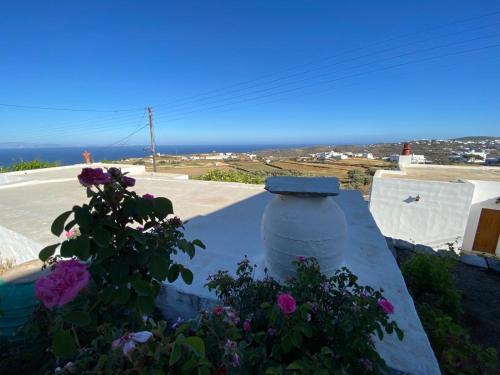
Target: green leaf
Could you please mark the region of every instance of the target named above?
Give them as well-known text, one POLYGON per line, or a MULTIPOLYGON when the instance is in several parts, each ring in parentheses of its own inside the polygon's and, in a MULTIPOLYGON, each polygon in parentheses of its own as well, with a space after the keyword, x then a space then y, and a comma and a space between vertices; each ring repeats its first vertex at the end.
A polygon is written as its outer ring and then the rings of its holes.
POLYGON ((169 362, 169 366, 173 366, 176 362, 178 362, 181 357, 181 353, 182 353, 180 345, 176 342, 173 345, 172 351, 169 362))
POLYGON ((130 296, 130 289, 125 285, 123 285, 119 287, 119 288, 116 295, 116 302, 123 305, 127 304, 129 300, 130 296))
POLYGON ((152 200, 143 199, 139 199, 135 201, 136 205, 136 211, 139 216, 144 218, 145 217, 149 215, 153 212, 153 205, 151 201, 152 200))
POLYGON ((302 370, 303 368, 299 361, 295 361, 288 365, 286 369, 289 370, 302 370))
POLYGON ((151 285, 147 282, 143 280, 135 280, 131 282, 132 286, 139 296, 149 296, 151 293, 151 285))
POLYGON ((153 256, 148 264, 148 268, 152 277, 160 281, 162 281, 166 279, 167 278, 169 262, 165 259, 163 257, 157 256, 153 256))
POLYGON ((63 318, 67 321, 71 323, 73 323, 80 326, 84 326, 88 325, 91 321, 90 317, 87 312, 81 311, 72 311, 63 315, 63 318))
POLYGON ((115 284, 119 284, 124 283, 128 281, 129 270, 129 266, 126 262, 122 261, 115 261, 109 266, 109 270, 111 281, 115 284))
POLYGON ((67 240, 63 242, 61 246, 60 253, 62 257, 69 258, 73 257, 76 248, 75 245, 75 241, 73 240, 67 240))
POLYGON ((65 223, 69 216, 71 215, 72 211, 66 211, 58 216, 54 221, 52 224, 51 228, 51 232, 56 236, 60 236, 63 232, 65 223))
POLYGON ((190 374, 195 367, 197 366, 197 361, 193 358, 191 358, 185 362, 184 363, 181 368, 181 373, 184 374, 190 374))
POLYGON ((68 231, 73 228, 76 224, 76 221, 74 220, 69 221, 66 225, 65 224, 64 230, 68 231))
POLYGON ((74 241, 74 255, 75 255, 81 260, 87 260, 90 254, 90 242, 89 238, 85 235, 81 235, 72 241, 74 241))
POLYGON ((84 232, 89 233, 91 229, 92 223, 92 217, 88 208, 89 207, 80 207, 76 206, 72 209, 75 214, 75 220, 76 222, 79 226, 81 231, 84 232))
POLYGON ((181 273, 182 278, 186 284, 191 285, 193 280, 193 274, 190 270, 186 268, 182 268, 181 273))
POLYGON ((40 251, 39 254, 39 259, 44 262, 48 260, 55 252, 56 248, 61 244, 59 243, 56 244, 47 246, 40 251))
POLYGON ((168 271, 167 277, 169 282, 173 282, 178 278, 180 270, 179 269, 179 265, 177 264, 173 264, 168 271))
POLYGON ((200 337, 194 336, 189 336, 182 341, 182 343, 189 346, 201 356, 205 356, 205 346, 204 342, 200 337))
POLYGON ((404 333, 400 328, 396 326, 395 329, 397 336, 400 341, 402 341, 404 337, 404 333))
POLYGON ((201 248, 202 249, 206 249, 206 245, 205 247, 204 243, 197 239, 196 239, 192 241, 193 244, 201 248))
POLYGON ((155 210, 161 217, 165 217, 170 214, 173 214, 173 207, 172 203, 169 199, 162 197, 157 197, 159 198, 154 198, 154 206, 155 210))
POLYGON ((65 358, 70 358, 74 356, 77 350, 77 346, 74 339, 71 334, 69 330, 59 330, 54 336, 52 342, 52 350, 55 356, 65 358))
POLYGON ((95 242, 101 247, 108 247, 111 241, 112 237, 112 236, 109 232, 102 228, 97 228, 93 231, 92 235, 95 242))
POLYGON ((142 313, 149 313, 153 312, 154 308, 154 299, 150 296, 141 296, 137 298, 137 305, 139 309, 142 313))

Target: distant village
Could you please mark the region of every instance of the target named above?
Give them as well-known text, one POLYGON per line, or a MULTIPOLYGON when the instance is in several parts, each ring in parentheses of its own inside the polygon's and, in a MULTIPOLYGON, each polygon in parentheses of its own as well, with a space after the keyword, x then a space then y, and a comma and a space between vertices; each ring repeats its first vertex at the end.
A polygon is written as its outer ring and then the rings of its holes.
MULTIPOLYGON (((398 163, 403 142, 390 144, 374 144, 362 146, 342 146, 316 147, 286 150, 270 150, 250 153, 215 152, 203 154, 179 155, 174 158, 180 161, 215 160, 225 161, 236 160, 259 160, 270 163, 274 160, 294 158, 298 161, 344 160, 353 158, 376 159, 398 163)), ((440 140, 417 140, 408 142, 412 147, 411 158, 411 164, 473 164, 495 166, 500 164, 500 138, 490 137, 472 137, 462 139, 440 140)))

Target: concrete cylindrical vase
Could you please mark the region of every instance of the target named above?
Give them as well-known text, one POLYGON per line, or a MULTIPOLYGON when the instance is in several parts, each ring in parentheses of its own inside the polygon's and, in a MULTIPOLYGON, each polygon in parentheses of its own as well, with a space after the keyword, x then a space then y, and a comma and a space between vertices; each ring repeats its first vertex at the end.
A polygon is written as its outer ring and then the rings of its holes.
POLYGON ((344 213, 332 199, 327 197, 305 197, 278 194, 274 196, 265 209, 261 225, 261 232, 264 244, 265 261, 270 275, 278 279, 282 280, 295 274, 295 267, 291 262, 299 256, 314 257, 318 260, 323 273, 332 273, 341 266, 347 233, 347 226, 344 213))

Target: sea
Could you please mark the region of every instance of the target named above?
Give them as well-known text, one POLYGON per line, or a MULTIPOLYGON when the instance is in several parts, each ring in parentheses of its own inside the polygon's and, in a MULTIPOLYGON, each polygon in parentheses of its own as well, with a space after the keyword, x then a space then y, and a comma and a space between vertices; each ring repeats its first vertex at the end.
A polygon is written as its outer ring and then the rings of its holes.
MULTIPOLYGON (((94 161, 109 160, 119 160, 124 158, 139 157, 145 157, 152 154, 148 146, 124 146, 110 147, 90 146, 88 147, 60 147, 12 148, 0 148, 0 166, 6 167, 22 160, 27 161, 35 159, 39 159, 44 161, 57 162, 63 165, 69 165, 83 162, 82 152, 86 150, 90 152, 94 161)), ((157 145, 157 152, 161 154, 177 155, 201 153, 220 152, 234 152, 238 153, 249 152, 272 149, 283 149, 297 147, 303 147, 309 145, 181 145, 177 146, 171 145, 157 145)))

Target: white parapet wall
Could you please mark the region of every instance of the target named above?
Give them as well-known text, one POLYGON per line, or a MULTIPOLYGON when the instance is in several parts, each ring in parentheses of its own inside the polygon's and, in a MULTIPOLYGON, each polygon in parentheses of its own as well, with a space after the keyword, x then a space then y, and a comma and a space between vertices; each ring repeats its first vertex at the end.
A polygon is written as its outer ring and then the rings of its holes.
POLYGON ((10 261, 15 264, 19 264, 25 262, 35 259, 38 259, 38 253, 43 247, 43 246, 32 240, 14 231, 8 229, 0 225, 0 261, 10 261))
POLYGON ((373 179, 372 189, 370 199, 370 210, 377 224, 385 236, 401 239, 415 243, 438 247, 443 246, 447 243, 457 240, 460 246, 465 231, 474 190, 474 184, 467 182, 450 182, 387 178, 377 174, 373 179))

